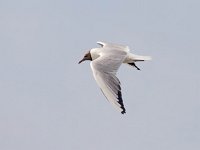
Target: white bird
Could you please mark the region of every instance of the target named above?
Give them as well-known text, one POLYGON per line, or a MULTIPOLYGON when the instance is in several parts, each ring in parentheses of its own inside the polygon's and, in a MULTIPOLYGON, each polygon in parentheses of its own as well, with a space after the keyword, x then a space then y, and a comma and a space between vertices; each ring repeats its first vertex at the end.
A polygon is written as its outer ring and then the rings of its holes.
POLYGON ((127 112, 124 106, 121 91, 120 81, 119 80, 116 76, 117 71, 121 65, 123 63, 128 64, 140 70, 141 69, 136 66, 135 62, 139 61, 150 60, 151 60, 151 56, 141 56, 133 54, 129 52, 129 47, 127 46, 116 44, 102 42, 98 42, 96 43, 102 46, 99 48, 95 48, 91 49, 88 53, 87 52, 81 61, 79 61, 79 64, 84 61, 87 60, 91 60, 91 61, 90 65, 93 72, 93 75, 98 85, 105 96, 109 102, 123 114, 127 112))

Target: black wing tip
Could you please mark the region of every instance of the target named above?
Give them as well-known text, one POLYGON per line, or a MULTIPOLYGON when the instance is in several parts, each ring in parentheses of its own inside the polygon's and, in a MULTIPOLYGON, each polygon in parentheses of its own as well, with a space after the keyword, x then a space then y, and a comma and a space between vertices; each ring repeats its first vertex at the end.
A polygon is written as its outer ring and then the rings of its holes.
POLYGON ((122 112, 121 110, 121 114, 125 114, 126 112, 126 110, 124 108, 122 112))
MULTIPOLYGON (((121 87, 120 90, 118 91, 118 100, 119 100, 118 103, 121 105, 121 109, 122 109, 121 114, 125 114, 126 113, 126 110, 123 103, 122 94, 121 94, 121 91, 120 91, 121 90, 121 87)), ((119 86, 120 87, 120 86, 119 86)))

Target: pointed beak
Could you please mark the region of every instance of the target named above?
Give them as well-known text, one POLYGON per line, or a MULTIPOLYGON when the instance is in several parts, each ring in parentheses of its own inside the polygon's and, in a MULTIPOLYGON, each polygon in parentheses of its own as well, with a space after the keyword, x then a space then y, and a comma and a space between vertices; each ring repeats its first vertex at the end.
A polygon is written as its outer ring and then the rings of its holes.
POLYGON ((84 59, 80 60, 78 64, 79 64, 84 61, 85 61, 85 58, 82 58, 84 59))

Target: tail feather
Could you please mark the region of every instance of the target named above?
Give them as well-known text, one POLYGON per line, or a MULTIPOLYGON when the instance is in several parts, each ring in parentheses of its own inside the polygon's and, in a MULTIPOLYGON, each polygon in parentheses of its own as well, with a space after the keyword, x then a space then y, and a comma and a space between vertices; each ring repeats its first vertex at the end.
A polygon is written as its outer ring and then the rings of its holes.
POLYGON ((153 59, 149 56, 142 56, 129 53, 128 58, 127 56, 123 63, 125 63, 130 65, 134 67, 138 70, 140 70, 140 68, 136 66, 135 62, 140 61, 144 61, 153 59))
POLYGON ((132 55, 132 60, 135 61, 143 61, 150 60, 153 59, 149 56, 144 56, 136 55, 132 55))

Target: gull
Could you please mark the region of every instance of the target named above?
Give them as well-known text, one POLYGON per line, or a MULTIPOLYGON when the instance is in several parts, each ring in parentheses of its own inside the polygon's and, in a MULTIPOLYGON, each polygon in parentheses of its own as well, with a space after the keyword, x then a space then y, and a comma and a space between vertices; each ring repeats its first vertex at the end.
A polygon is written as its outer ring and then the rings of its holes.
POLYGON ((118 110, 123 114, 126 113, 126 109, 125 109, 122 97, 120 82, 116 75, 117 72, 122 63, 127 64, 134 67, 138 70, 140 70, 141 69, 137 66, 136 66, 135 62, 140 61, 151 60, 151 56, 142 56, 133 54, 128 51, 130 51, 128 46, 117 44, 101 42, 97 42, 101 47, 97 48, 93 48, 88 52, 84 55, 83 59, 79 61, 79 64, 84 61, 87 60, 91 60, 90 64, 93 74, 94 77, 97 83, 104 95, 111 104, 118 110))

